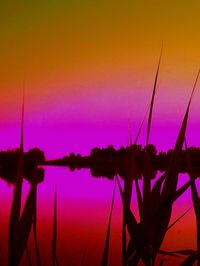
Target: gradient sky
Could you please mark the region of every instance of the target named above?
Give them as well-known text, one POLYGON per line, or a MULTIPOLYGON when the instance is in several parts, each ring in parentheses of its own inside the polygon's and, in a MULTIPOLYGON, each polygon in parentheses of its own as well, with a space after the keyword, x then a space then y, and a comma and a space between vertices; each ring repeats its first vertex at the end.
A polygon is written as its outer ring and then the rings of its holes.
MULTIPOLYGON (((133 131, 137 129, 145 113, 151 94, 155 72, 162 41, 165 43, 159 80, 159 90, 156 97, 152 128, 151 142, 157 142, 159 148, 165 149, 173 145, 197 71, 200 65, 200 41, 199 28, 200 22, 199 11, 200 1, 73 1, 17 1, 1 1, 0 8, 0 81, 1 94, 0 101, 1 110, 0 115, 0 128, 1 148, 14 147, 19 143, 19 129, 20 109, 23 81, 26 81, 26 109, 25 138, 26 148, 38 145, 47 152, 47 156, 52 157, 73 151, 88 153, 91 148, 96 145, 104 146, 112 143, 116 146, 126 145, 128 141, 128 120, 133 131)), ((200 145, 198 138, 199 122, 199 110, 200 92, 197 91, 192 105, 188 132, 189 144, 200 145)))

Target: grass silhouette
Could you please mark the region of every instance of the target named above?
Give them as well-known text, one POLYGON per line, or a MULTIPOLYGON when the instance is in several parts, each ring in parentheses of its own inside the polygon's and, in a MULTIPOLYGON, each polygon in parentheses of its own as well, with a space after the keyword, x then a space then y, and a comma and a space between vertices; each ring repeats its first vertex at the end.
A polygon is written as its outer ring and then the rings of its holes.
POLYGON ((36 247, 37 253, 38 251, 36 236, 36 203, 37 187, 37 183, 33 181, 30 188, 24 207, 22 214, 21 212, 22 182, 23 182, 24 168, 24 89, 23 92, 23 98, 21 120, 21 126, 20 145, 20 149, 18 167, 16 179, 12 204, 11 209, 9 224, 9 244, 8 251, 9 249, 8 262, 8 266, 16 266, 20 264, 23 255, 26 250, 27 252, 28 263, 31 264, 31 260, 27 245, 33 223, 34 225, 34 236, 36 247))
POLYGON ((53 223, 52 240, 52 265, 54 266, 58 265, 56 251, 57 235, 57 194, 55 189, 54 202, 54 208, 53 223))
MULTIPOLYGON (((177 198, 181 196, 190 185, 189 181, 177 190, 177 187, 179 172, 178 166, 181 159, 181 154, 186 132, 188 116, 192 98, 194 93, 199 75, 199 72, 198 72, 192 91, 181 127, 177 138, 172 158, 168 170, 157 180, 151 189, 151 180, 148 175, 149 173, 148 162, 148 150, 146 157, 146 167, 143 180, 143 195, 136 180, 136 189, 138 205, 139 207, 140 220, 138 223, 129 206, 126 201, 129 200, 125 191, 123 192, 118 179, 118 184, 120 189, 125 213, 125 217, 130 240, 128 246, 126 253, 126 259, 123 265, 137 265, 141 259, 144 264, 150 266, 155 264, 155 260, 158 253, 166 253, 160 249, 161 245, 168 230, 178 222, 186 213, 185 213, 169 226, 173 204, 177 198)), ((151 121, 152 112, 150 112, 149 119, 148 121, 151 121)), ((150 130, 149 126, 147 134, 149 136, 150 130)), ((167 253, 169 255, 173 255, 176 253, 167 253)), ((155 97, 154 91, 152 98, 155 97)), ((153 99, 150 104, 153 105, 153 99)), ((147 145, 149 138, 147 136, 147 145)), ((152 123, 148 122, 148 126, 152 123)), ((152 110, 153 106, 149 109, 152 110)), ((155 92, 155 85, 154 90, 155 92)))
POLYGON ((17 257, 19 257, 18 251, 16 247, 18 242, 19 242, 19 235, 18 228, 20 216, 21 203, 22 185, 23 172, 24 158, 24 89, 23 91, 23 101, 22 105, 21 126, 20 146, 20 150, 18 166, 16 179, 16 183, 15 185, 13 199, 11 209, 9 224, 9 249, 8 247, 9 252, 8 265, 18 265, 17 257))
POLYGON ((114 201, 115 197, 116 185, 116 180, 115 178, 114 187, 111 206, 110 212, 108 224, 106 237, 104 249, 102 259, 101 266, 107 266, 108 264, 109 253, 110 237, 111 222, 113 209, 114 201))

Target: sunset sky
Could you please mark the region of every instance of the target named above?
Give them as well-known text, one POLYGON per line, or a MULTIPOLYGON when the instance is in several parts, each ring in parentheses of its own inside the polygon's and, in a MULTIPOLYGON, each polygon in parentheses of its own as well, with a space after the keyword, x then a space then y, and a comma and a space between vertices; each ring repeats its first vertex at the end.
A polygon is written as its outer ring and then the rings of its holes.
MULTIPOLYGON (((199 14, 200 6, 199 1, 69 1, 1 1, 0 16, 0 85, 1 91, 0 104, 1 108, 0 117, 0 129, 1 149, 16 147, 19 142, 19 133, 20 111, 23 81, 26 85, 25 138, 25 149, 36 146, 46 151, 48 157, 61 156, 72 151, 87 154, 92 147, 113 144, 117 147, 128 144, 128 129, 130 123, 134 137, 143 117, 149 102, 162 41, 164 45, 159 82, 159 88, 155 101, 155 110, 153 116, 152 133, 149 142, 154 142, 160 150, 173 146, 200 63, 200 37, 199 32, 200 18, 199 14)), ((200 81, 191 108, 188 127, 188 137, 189 145, 200 145, 199 132, 200 128, 199 117, 200 81)))

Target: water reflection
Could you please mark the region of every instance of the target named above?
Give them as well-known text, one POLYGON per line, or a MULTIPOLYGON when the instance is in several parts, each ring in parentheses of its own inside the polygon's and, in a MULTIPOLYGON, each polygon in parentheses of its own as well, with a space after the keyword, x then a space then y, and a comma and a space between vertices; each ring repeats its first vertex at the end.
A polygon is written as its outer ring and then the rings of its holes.
MULTIPOLYGON (((30 170, 31 169, 27 169, 24 174, 24 179, 28 181, 31 184, 38 184, 44 181, 45 172, 44 168, 37 168, 30 170)), ((12 167, 7 168, 1 167, 0 170, 0 178, 7 182, 7 183, 12 184, 14 185, 16 181, 16 169, 15 169, 12 167)))
POLYGON ((8 235, 8 258, 7 256, 8 265, 11 266, 20 265, 22 258, 26 252, 29 263, 31 262, 29 249, 28 246, 28 242, 30 235, 31 229, 33 229, 33 233, 34 239, 35 249, 38 262, 37 265, 40 265, 40 261, 39 250, 37 242, 37 231, 36 227, 37 219, 37 188, 38 184, 44 180, 44 168, 38 168, 32 164, 30 168, 28 163, 24 168, 24 172, 22 176, 29 182, 30 186, 29 191, 22 208, 21 200, 22 196, 22 189, 23 179, 17 177, 19 173, 17 165, 8 168, 6 164, 2 164, 0 171, 0 177, 9 184, 13 186, 13 194, 12 205, 10 209, 10 213, 8 235))
MULTIPOLYGON (((53 211, 55 186, 57 189, 57 254, 60 265, 80 265, 81 258, 84 257, 84 265, 99 265, 101 259, 106 233, 107 224, 113 189, 113 182, 106 178, 97 179, 91 177, 89 169, 76 170, 72 173, 66 167, 45 167, 45 180, 37 185, 37 239, 42 265, 51 265, 51 246, 53 222, 53 211)), ((191 210, 176 226, 169 231, 163 243, 162 248, 166 250, 185 249, 195 249, 195 219, 191 210)), ((117 189, 116 194, 112 220, 109 259, 111 266, 120 265, 121 259, 121 235, 122 213, 122 204, 121 197, 117 189)), ((2 228, 0 243, 1 257, 2 265, 7 265, 7 251, 8 227, 8 219, 10 211, 10 205, 12 197, 12 185, 7 185, 5 181, 1 182, 0 199, 2 204, 0 209, 0 213, 2 228)), ((174 204, 174 210, 172 214, 172 222, 178 217, 187 209, 191 207, 190 191, 189 190, 174 204)), ((33 232, 31 232, 28 244, 31 256, 32 264, 36 266, 36 260, 34 238, 33 232)), ((23 183, 22 200, 22 208, 26 202, 31 186, 25 179, 23 183)), ((131 207, 137 218, 138 214, 136 200, 135 188, 134 186, 131 207)), ((166 265, 180 265, 180 258, 168 258, 166 265)), ((21 265, 28 265, 26 251, 22 259, 21 265)), ((179 186, 189 178, 185 175, 181 175, 180 178, 179 186)), ((142 180, 139 180, 139 186, 142 186, 142 180)))

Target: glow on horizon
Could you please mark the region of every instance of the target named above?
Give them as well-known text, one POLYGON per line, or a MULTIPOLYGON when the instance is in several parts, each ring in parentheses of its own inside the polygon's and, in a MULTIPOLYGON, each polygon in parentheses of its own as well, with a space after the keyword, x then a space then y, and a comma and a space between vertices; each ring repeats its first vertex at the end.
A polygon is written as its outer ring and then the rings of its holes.
MULTIPOLYGON (((129 136, 129 127, 131 124, 132 133, 134 138, 148 106, 152 91, 151 89, 132 90, 129 86, 122 94, 121 90, 116 90, 113 94, 113 89, 108 87, 107 91, 102 91, 100 95, 98 90, 78 97, 71 98, 71 101, 66 104, 67 98, 63 96, 56 99, 49 99, 39 104, 30 101, 29 91, 27 92, 25 114, 25 148, 29 148, 37 146, 44 150, 47 154, 47 157, 55 157, 58 155, 62 156, 73 151, 79 153, 88 154, 90 150, 95 146, 103 147, 112 144, 116 147, 125 146, 128 144, 129 136)), ((155 144, 160 149, 172 148, 182 121, 185 110, 191 90, 193 81, 186 89, 186 84, 181 91, 169 91, 165 85, 160 86, 156 95, 152 124, 152 130, 150 138, 150 142, 155 144)), ((0 135, 2 140, 1 149, 17 147, 19 142, 19 128, 21 97, 18 97, 13 107, 12 112, 8 112, 8 116, 2 117, 0 135)), ((198 134, 200 129, 198 103, 200 99, 200 92, 198 87, 191 106, 188 125, 187 136, 189 145, 200 145, 198 134)), ((143 145, 146 133, 146 122, 139 141, 143 145)))

